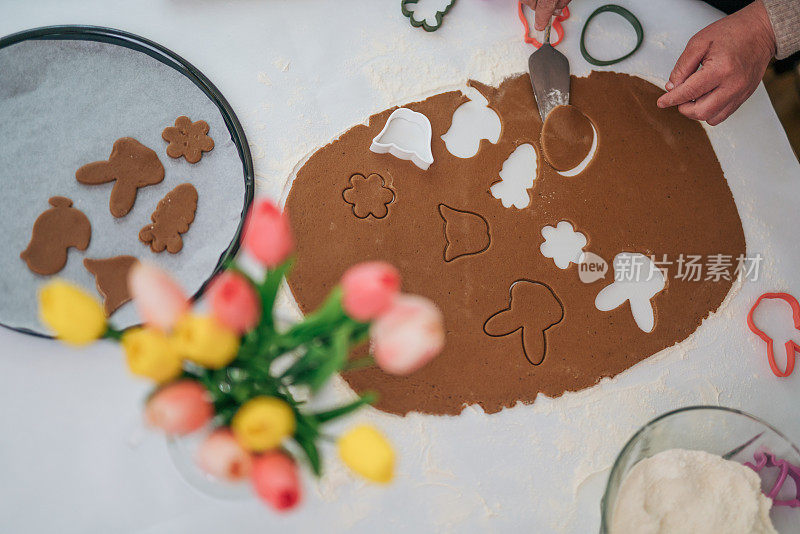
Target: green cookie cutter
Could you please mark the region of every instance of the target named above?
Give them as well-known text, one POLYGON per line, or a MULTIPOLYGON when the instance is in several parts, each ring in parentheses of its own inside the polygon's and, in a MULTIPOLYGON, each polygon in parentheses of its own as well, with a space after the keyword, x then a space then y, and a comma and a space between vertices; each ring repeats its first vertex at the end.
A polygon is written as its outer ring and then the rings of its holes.
POLYGON ((597 66, 609 66, 620 62, 626 59, 632 55, 641 47, 644 37, 643 28, 637 17, 629 10, 621 6, 614 4, 608 4, 600 7, 590 14, 583 26, 580 39, 580 51, 584 59, 591 64, 597 66), (636 32, 637 42, 634 48, 626 54, 618 58, 609 60, 599 60, 590 55, 585 46, 585 38, 588 26, 593 18, 604 12, 609 12, 617 14, 621 16, 630 23, 636 32))
POLYGON ((443 22, 444 17, 456 3, 456 0, 450 0, 444 10, 438 11, 435 16, 436 20, 436 25, 427 24, 427 18, 420 21, 414 18, 414 12, 407 7, 412 4, 416 4, 421 0, 401 0, 401 11, 405 17, 409 18, 410 22, 413 27, 421 27, 428 32, 433 32, 440 28, 443 22))

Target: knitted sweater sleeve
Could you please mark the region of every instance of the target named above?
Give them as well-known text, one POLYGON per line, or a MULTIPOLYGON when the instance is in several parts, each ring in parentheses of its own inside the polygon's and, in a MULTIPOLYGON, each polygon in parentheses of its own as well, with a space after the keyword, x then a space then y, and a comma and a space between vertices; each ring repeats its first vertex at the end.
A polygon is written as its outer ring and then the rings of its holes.
POLYGON ((766 9, 776 37, 777 51, 776 57, 780 59, 784 58, 800 50, 800 0, 762 0, 766 9))

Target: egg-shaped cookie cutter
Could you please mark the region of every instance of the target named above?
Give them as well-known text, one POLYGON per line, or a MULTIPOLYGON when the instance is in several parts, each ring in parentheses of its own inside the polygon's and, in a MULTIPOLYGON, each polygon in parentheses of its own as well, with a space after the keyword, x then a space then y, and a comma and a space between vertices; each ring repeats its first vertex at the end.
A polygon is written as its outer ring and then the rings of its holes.
POLYGON ((643 28, 641 23, 633 13, 624 7, 614 4, 607 4, 599 7, 589 15, 582 29, 580 39, 580 51, 584 59, 593 66, 608 66, 613 65, 622 61, 633 55, 641 46, 643 42, 644 36, 643 28), (585 41, 588 27, 591 21, 597 16, 606 12, 614 13, 624 18, 633 28, 636 34, 637 41, 633 49, 620 57, 608 60, 600 60, 592 56, 588 51, 585 45, 585 41))

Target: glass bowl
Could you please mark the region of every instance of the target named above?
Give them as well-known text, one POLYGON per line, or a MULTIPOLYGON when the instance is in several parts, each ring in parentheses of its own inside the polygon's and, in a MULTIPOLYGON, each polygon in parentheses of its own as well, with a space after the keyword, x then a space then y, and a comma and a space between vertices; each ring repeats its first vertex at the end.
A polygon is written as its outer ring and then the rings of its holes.
MULTIPOLYGON (((646 424, 631 437, 618 456, 612 468, 601 504, 601 534, 620 534, 609 531, 619 490, 627 474, 636 463, 663 451, 675 448, 706 451, 740 463, 754 462, 754 452, 765 451, 800 467, 800 450, 778 430, 756 417, 734 409, 714 406, 692 406, 672 411, 662 415, 646 424)), ((776 529, 781 533, 800 532, 800 508, 772 507, 770 516, 776 529)), ((762 480, 762 490, 768 491, 772 488, 777 477, 777 469, 765 469, 758 473, 762 480)), ((791 481, 787 481, 777 499, 793 498, 794 486, 791 481)))
POLYGON ((253 494, 250 485, 247 481, 237 482, 230 482, 216 478, 206 473, 197 466, 195 459, 198 448, 212 431, 211 427, 207 427, 186 436, 167 436, 167 448, 170 456, 177 470, 187 483, 199 491, 207 495, 221 500, 236 501, 252 498, 253 494))

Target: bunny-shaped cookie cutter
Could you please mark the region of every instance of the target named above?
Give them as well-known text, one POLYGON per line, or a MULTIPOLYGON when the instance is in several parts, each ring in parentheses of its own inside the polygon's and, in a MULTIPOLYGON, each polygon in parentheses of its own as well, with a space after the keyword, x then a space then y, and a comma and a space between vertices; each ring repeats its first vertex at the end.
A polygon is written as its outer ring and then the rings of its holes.
POLYGON ((774 345, 774 340, 756 325, 754 319, 754 313, 763 299, 780 299, 789 304, 792 309, 794 325, 796 329, 800 330, 800 304, 796 298, 791 295, 786 293, 777 292, 775 293, 765 293, 758 298, 748 313, 747 318, 747 324, 750 330, 764 341, 767 345, 767 354, 770 367, 775 376, 780 377, 787 377, 791 375, 793 371, 795 363, 795 354, 800 351, 800 346, 792 340, 785 342, 786 356, 786 365, 784 370, 780 369, 775 360, 774 345))
MULTIPOLYGON (((530 28, 528 20, 524 11, 524 6, 522 2, 518 2, 518 15, 523 25, 524 31, 523 39, 525 43, 531 44, 538 49, 543 44, 534 37, 531 36, 530 28)), ((562 9, 561 14, 556 16, 552 25, 552 30, 557 34, 557 39, 551 43, 553 46, 557 45, 563 40, 564 34, 564 30, 561 22, 569 18, 570 14, 568 7, 562 9)))

